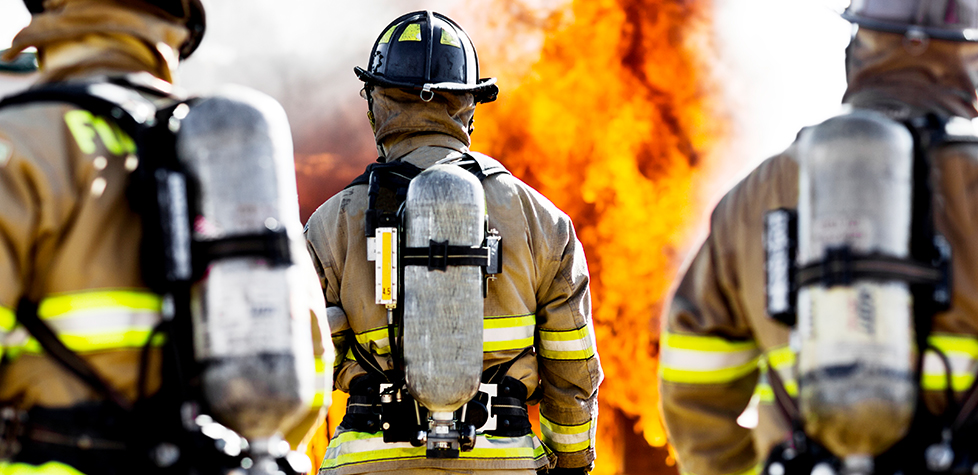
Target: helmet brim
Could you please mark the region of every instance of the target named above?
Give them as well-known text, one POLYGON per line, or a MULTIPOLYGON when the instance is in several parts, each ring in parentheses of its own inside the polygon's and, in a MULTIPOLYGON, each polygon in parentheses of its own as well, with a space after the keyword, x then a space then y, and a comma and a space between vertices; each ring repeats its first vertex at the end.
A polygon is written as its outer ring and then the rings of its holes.
POLYGON ((847 21, 866 29, 891 33, 905 34, 911 31, 921 32, 930 38, 941 40, 965 42, 974 42, 978 41, 978 29, 969 28, 957 29, 944 29, 931 26, 909 25, 897 22, 892 22, 865 17, 846 10, 840 16, 847 21))
MULTIPOLYGON (((428 88, 433 91, 457 93, 473 93, 476 103, 485 103, 494 101, 497 97, 499 91, 496 82, 496 78, 481 78, 474 84, 463 84, 452 82, 431 83, 428 88)), ((389 79, 372 73, 356 65, 354 71, 358 78, 366 84, 421 91, 424 87, 410 82, 402 82, 389 79)))

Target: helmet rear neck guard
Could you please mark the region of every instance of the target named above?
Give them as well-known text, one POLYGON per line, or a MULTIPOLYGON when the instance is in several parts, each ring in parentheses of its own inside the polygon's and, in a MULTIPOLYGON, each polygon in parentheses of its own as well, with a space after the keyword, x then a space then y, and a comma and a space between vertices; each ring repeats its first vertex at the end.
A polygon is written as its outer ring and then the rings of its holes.
MULTIPOLYGON (((198 47, 204 35, 206 28, 206 18, 204 8, 200 0, 142 0, 147 4, 151 5, 176 18, 183 19, 189 32, 188 39, 180 46, 180 59, 187 59, 198 47)), ((25 5, 32 15, 40 14, 45 11, 43 4, 44 0, 24 0, 25 5)))
POLYGON ((843 18, 864 28, 881 31, 904 34, 910 37, 955 41, 978 42, 978 0, 852 0, 851 5, 842 13, 843 18))
POLYGON ((356 67, 355 72, 359 79, 370 85, 419 90, 422 100, 431 100, 433 91, 461 93, 473 93, 477 103, 494 101, 499 91, 494 78, 480 79, 477 53, 471 40, 458 24, 441 14, 429 11, 418 11, 403 15, 392 22, 386 27, 373 46, 367 69, 356 67))

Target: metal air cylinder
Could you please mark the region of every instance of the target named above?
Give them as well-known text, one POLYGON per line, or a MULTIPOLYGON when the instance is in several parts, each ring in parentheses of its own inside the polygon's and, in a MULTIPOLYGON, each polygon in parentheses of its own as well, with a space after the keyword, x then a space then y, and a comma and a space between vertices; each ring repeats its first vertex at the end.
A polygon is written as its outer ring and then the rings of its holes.
POLYGON ((302 414, 313 399, 315 373, 311 339, 308 282, 311 277, 299 216, 290 128, 284 111, 274 99, 249 88, 227 88, 194 104, 181 122, 177 138, 178 155, 200 187, 199 215, 195 223, 194 240, 205 244, 245 236, 286 236, 277 242, 290 258, 280 261, 253 254, 219 258, 210 263, 203 278, 194 287, 192 297, 195 357, 203 366, 201 381, 204 397, 215 419, 252 441, 271 438, 302 414))
MULTIPOLYGON (((799 378, 799 403, 806 433, 844 460, 859 461, 878 455, 904 436, 911 420, 915 402, 912 297, 906 282, 856 277, 850 282, 823 282, 802 286, 798 294, 799 378)), ((831 119, 802 133, 798 145, 799 174, 798 239, 798 266, 822 262, 833 253, 860 256, 875 254, 908 259, 911 234, 914 142, 907 128, 875 112, 857 110, 831 119)))
MULTIPOLYGON (((483 365, 483 275, 481 267, 449 265, 443 269, 433 269, 423 266, 405 266, 404 271, 404 323, 403 350, 406 369, 406 382, 410 393, 433 413, 452 413, 474 397, 479 388, 483 365)), ((455 165, 436 165, 427 169, 411 181, 405 203, 405 230, 407 247, 428 247, 434 243, 446 243, 451 246, 480 247, 484 241, 486 210, 484 191, 478 179, 471 173, 455 165)))

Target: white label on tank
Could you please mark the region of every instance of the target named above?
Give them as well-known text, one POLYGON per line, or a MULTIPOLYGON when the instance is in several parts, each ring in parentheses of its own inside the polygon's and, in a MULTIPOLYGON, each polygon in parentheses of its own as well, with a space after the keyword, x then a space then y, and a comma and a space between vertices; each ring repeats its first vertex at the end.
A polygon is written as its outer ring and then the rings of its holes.
POLYGON ((210 270, 207 291, 207 330, 211 357, 250 355, 265 352, 285 352, 291 348, 291 319, 290 296, 286 268, 270 269, 250 259, 241 259, 214 264, 210 270))
POLYGON ((823 217, 814 219, 811 243, 813 251, 823 250, 827 247, 837 247, 847 243, 854 251, 868 251, 874 242, 873 223, 870 219, 858 218, 823 217))

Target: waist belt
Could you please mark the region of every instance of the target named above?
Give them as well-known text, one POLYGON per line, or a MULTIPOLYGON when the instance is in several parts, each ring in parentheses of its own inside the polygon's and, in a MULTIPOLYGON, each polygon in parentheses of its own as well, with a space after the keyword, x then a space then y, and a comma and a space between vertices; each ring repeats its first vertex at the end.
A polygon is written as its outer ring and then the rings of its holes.
MULTIPOLYGON (((359 377, 351 385, 346 414, 342 423, 345 427, 361 432, 371 433, 384 430, 386 442, 407 441, 419 430, 427 430, 428 410, 411 397, 404 389, 392 393, 389 384, 376 383, 368 377, 359 377)), ((475 397, 455 412, 455 419, 462 422, 474 424, 479 432, 494 436, 517 437, 529 434, 531 430, 526 403, 527 389, 519 380, 506 376, 499 384, 481 384, 479 391, 475 397)))

